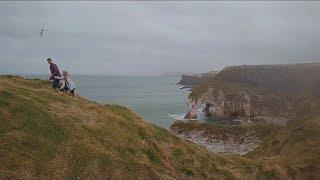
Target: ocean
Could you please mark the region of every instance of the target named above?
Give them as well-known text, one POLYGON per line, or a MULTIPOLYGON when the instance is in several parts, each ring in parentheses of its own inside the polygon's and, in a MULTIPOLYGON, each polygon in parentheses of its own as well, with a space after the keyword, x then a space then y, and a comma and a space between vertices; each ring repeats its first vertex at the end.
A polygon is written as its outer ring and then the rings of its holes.
MULTIPOLYGON (((104 104, 118 104, 129 108, 142 116, 145 120, 154 124, 168 129, 173 122, 177 119, 182 119, 187 110, 187 98, 190 91, 180 89, 181 86, 175 85, 180 80, 181 76, 97 76, 73 75, 72 78, 76 85, 76 94, 94 101, 104 104)), ((21 75, 27 78, 34 78, 47 79, 49 75, 21 75)))

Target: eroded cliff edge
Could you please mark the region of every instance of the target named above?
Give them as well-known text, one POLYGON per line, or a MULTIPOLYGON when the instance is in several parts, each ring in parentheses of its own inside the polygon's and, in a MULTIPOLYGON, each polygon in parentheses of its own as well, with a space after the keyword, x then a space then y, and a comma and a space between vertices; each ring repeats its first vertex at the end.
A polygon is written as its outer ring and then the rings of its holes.
POLYGON ((195 86, 189 96, 190 104, 190 111, 193 116, 195 112, 194 109, 204 106, 203 111, 206 116, 225 119, 237 119, 244 123, 264 122, 284 126, 292 119, 298 115, 294 105, 299 101, 302 95, 308 94, 318 96, 320 84, 320 63, 311 63, 309 64, 271 65, 255 65, 250 66, 246 65, 238 66, 226 67, 219 73, 213 77, 208 79, 195 86))
POLYGON ((190 89, 195 86, 199 84, 204 81, 205 81, 209 78, 211 78, 218 74, 218 72, 216 71, 210 71, 210 72, 199 74, 185 74, 181 75, 181 79, 180 80, 177 84, 183 86, 181 89, 190 89))
MULTIPOLYGON (((319 104, 320 90, 320 63, 313 63, 311 64, 271 65, 263 65, 247 66, 247 65, 227 67, 215 76, 208 79, 195 86, 189 96, 189 110, 186 117, 187 121, 177 121, 171 125, 171 130, 178 135, 184 138, 195 142, 215 152, 222 153, 241 154, 254 153, 256 149, 261 149, 267 141, 276 143, 283 141, 271 138, 271 134, 282 134, 277 130, 280 128, 289 133, 288 126, 294 124, 299 121, 302 131, 308 123, 304 117, 316 114, 319 104), (199 108, 204 115, 217 121, 241 122, 236 125, 214 125, 188 120, 199 115, 199 108), (267 132, 262 135, 258 132, 267 132)), ((315 136, 315 131, 312 136, 315 136)), ((273 146, 269 144, 268 147, 273 146)))

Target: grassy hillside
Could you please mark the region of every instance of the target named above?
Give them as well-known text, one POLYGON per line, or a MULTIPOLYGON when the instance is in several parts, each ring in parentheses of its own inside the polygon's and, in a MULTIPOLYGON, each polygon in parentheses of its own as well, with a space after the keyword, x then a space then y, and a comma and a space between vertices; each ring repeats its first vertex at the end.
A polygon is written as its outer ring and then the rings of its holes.
POLYGON ((181 120, 174 122, 170 127, 170 129, 185 132, 201 131, 206 136, 213 135, 211 136, 219 137, 219 139, 225 140, 229 138, 228 135, 231 134, 237 137, 239 137, 243 135, 248 132, 262 140, 267 137, 273 133, 277 132, 280 127, 278 126, 264 124, 242 125, 243 124, 235 125, 223 125, 211 123, 203 123, 196 121, 193 120, 189 121, 182 121, 181 120))
POLYGON ((276 167, 279 174, 286 177, 288 175, 297 179, 320 179, 320 105, 319 99, 313 96, 304 96, 296 106, 296 111, 300 112, 298 117, 289 123, 287 127, 282 127, 275 133, 269 135, 257 149, 248 155, 248 157, 260 159, 264 159, 265 167, 273 168, 276 167))
POLYGON ((72 97, 68 95, 51 90, 49 82, 35 79, 28 80, 15 76, 0 76, 0 179, 5 178, 52 177, 61 178, 106 177, 125 177, 135 179, 135 177, 152 178, 185 177, 214 177, 219 178, 223 177, 230 178, 234 177, 243 178, 253 177, 262 172, 254 161, 244 157, 236 156, 221 156, 213 154, 191 142, 186 142, 173 135, 166 130, 147 123, 140 117, 128 109, 117 105, 102 105, 82 98, 78 96, 72 97))
POLYGON ((262 178, 269 177, 267 178, 298 179, 320 179, 320 113, 319 102, 315 102, 313 97, 309 99, 307 98, 297 106, 297 110, 301 112, 300 117, 298 117, 289 123, 286 127, 274 126, 262 124, 255 124, 250 126, 242 125, 227 126, 223 125, 199 123, 190 121, 190 122, 179 121, 174 123, 171 128, 175 129, 182 132, 202 131, 206 134, 215 136, 223 139, 227 137, 226 134, 232 134, 239 137, 247 132, 254 132, 255 136, 262 140, 262 144, 255 150, 244 156, 255 160, 258 170, 257 177, 262 178))
POLYGON ((213 124, 208 124, 189 121, 187 122, 181 121, 173 123, 172 128, 182 132, 202 131, 206 134, 222 139, 228 138, 232 134, 239 138, 247 132, 252 132, 257 137, 262 140, 262 144, 255 150, 244 156, 251 159, 256 163, 258 171, 255 178, 282 179, 320 179, 320 112, 316 115, 307 115, 301 118, 296 119, 289 123, 287 127, 271 126, 260 124, 256 124, 252 126, 237 125, 233 126, 229 126, 213 124))
MULTIPOLYGON (((78 96, 72 97, 68 95, 51 90, 49 82, 35 79, 28 80, 15 76, 0 76, 0 179, 7 178, 65 178, 70 179, 92 177, 130 178, 132 179, 141 178, 153 179, 184 178, 246 179, 295 178, 300 179, 319 178, 319 156, 320 152, 319 143, 319 118, 318 113, 304 116, 290 124, 289 128, 283 128, 268 138, 258 150, 247 157, 232 155, 220 155, 212 153, 191 142, 181 140, 166 130, 147 123, 140 117, 128 109, 117 105, 102 105, 82 98, 78 96)), ((300 107, 302 113, 316 110, 317 105, 306 100, 300 107)))

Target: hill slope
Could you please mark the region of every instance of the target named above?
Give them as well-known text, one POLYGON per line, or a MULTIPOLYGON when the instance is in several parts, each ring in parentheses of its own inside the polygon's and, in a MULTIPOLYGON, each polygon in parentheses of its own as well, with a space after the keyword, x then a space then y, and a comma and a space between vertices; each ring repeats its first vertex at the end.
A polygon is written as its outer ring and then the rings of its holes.
POLYGON ((280 176, 288 178, 289 177, 297 179, 320 179, 320 105, 319 99, 313 96, 305 96, 299 103, 298 101, 295 108, 299 113, 299 115, 285 127, 282 127, 274 133, 269 135, 257 149, 249 154, 248 157, 252 157, 256 159, 264 159, 265 168, 275 168, 280 176))
POLYGON ((92 176, 101 177, 154 178, 181 177, 231 177, 246 178, 256 176, 258 172, 256 162, 240 156, 221 156, 213 154, 193 143, 183 141, 170 133, 166 130, 144 122, 142 118, 126 108, 116 105, 102 105, 82 98, 78 96, 74 97, 51 90, 49 82, 41 80, 28 80, 15 76, 0 76, 0 178, 26 178, 31 177, 80 178, 92 176))
POLYGON ((51 90, 49 82, 35 79, 28 80, 15 76, 0 76, 0 178, 64 178, 69 179, 91 177, 128 178, 134 179, 141 178, 155 179, 182 178, 220 178, 252 179, 289 178, 304 179, 320 177, 319 172, 320 167, 319 128, 318 103, 307 99, 297 107, 302 113, 300 118, 293 121, 287 127, 283 127, 278 131, 270 134, 258 149, 247 156, 214 154, 191 142, 182 140, 166 130, 147 123, 140 117, 128 109, 117 105, 102 105, 82 98, 78 96, 74 97, 51 90), (314 112, 307 115, 305 112, 314 112))

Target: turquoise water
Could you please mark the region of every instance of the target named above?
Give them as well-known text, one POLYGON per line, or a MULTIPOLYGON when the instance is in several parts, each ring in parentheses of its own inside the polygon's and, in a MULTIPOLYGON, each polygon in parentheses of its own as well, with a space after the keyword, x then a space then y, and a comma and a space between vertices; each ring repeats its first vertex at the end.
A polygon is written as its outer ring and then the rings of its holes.
MULTIPOLYGON (((144 117, 145 120, 162 127, 168 128, 175 119, 183 117, 184 114, 187 108, 187 97, 190 91, 180 90, 180 86, 172 85, 180 80, 180 76, 142 76, 140 77, 136 76, 132 77, 124 76, 80 76, 75 75, 72 77, 76 85, 76 93, 91 100, 106 104, 119 104, 128 107, 139 114, 144 117)), ((49 76, 46 75, 23 75, 26 77, 31 78, 35 77, 45 79, 49 76)))

